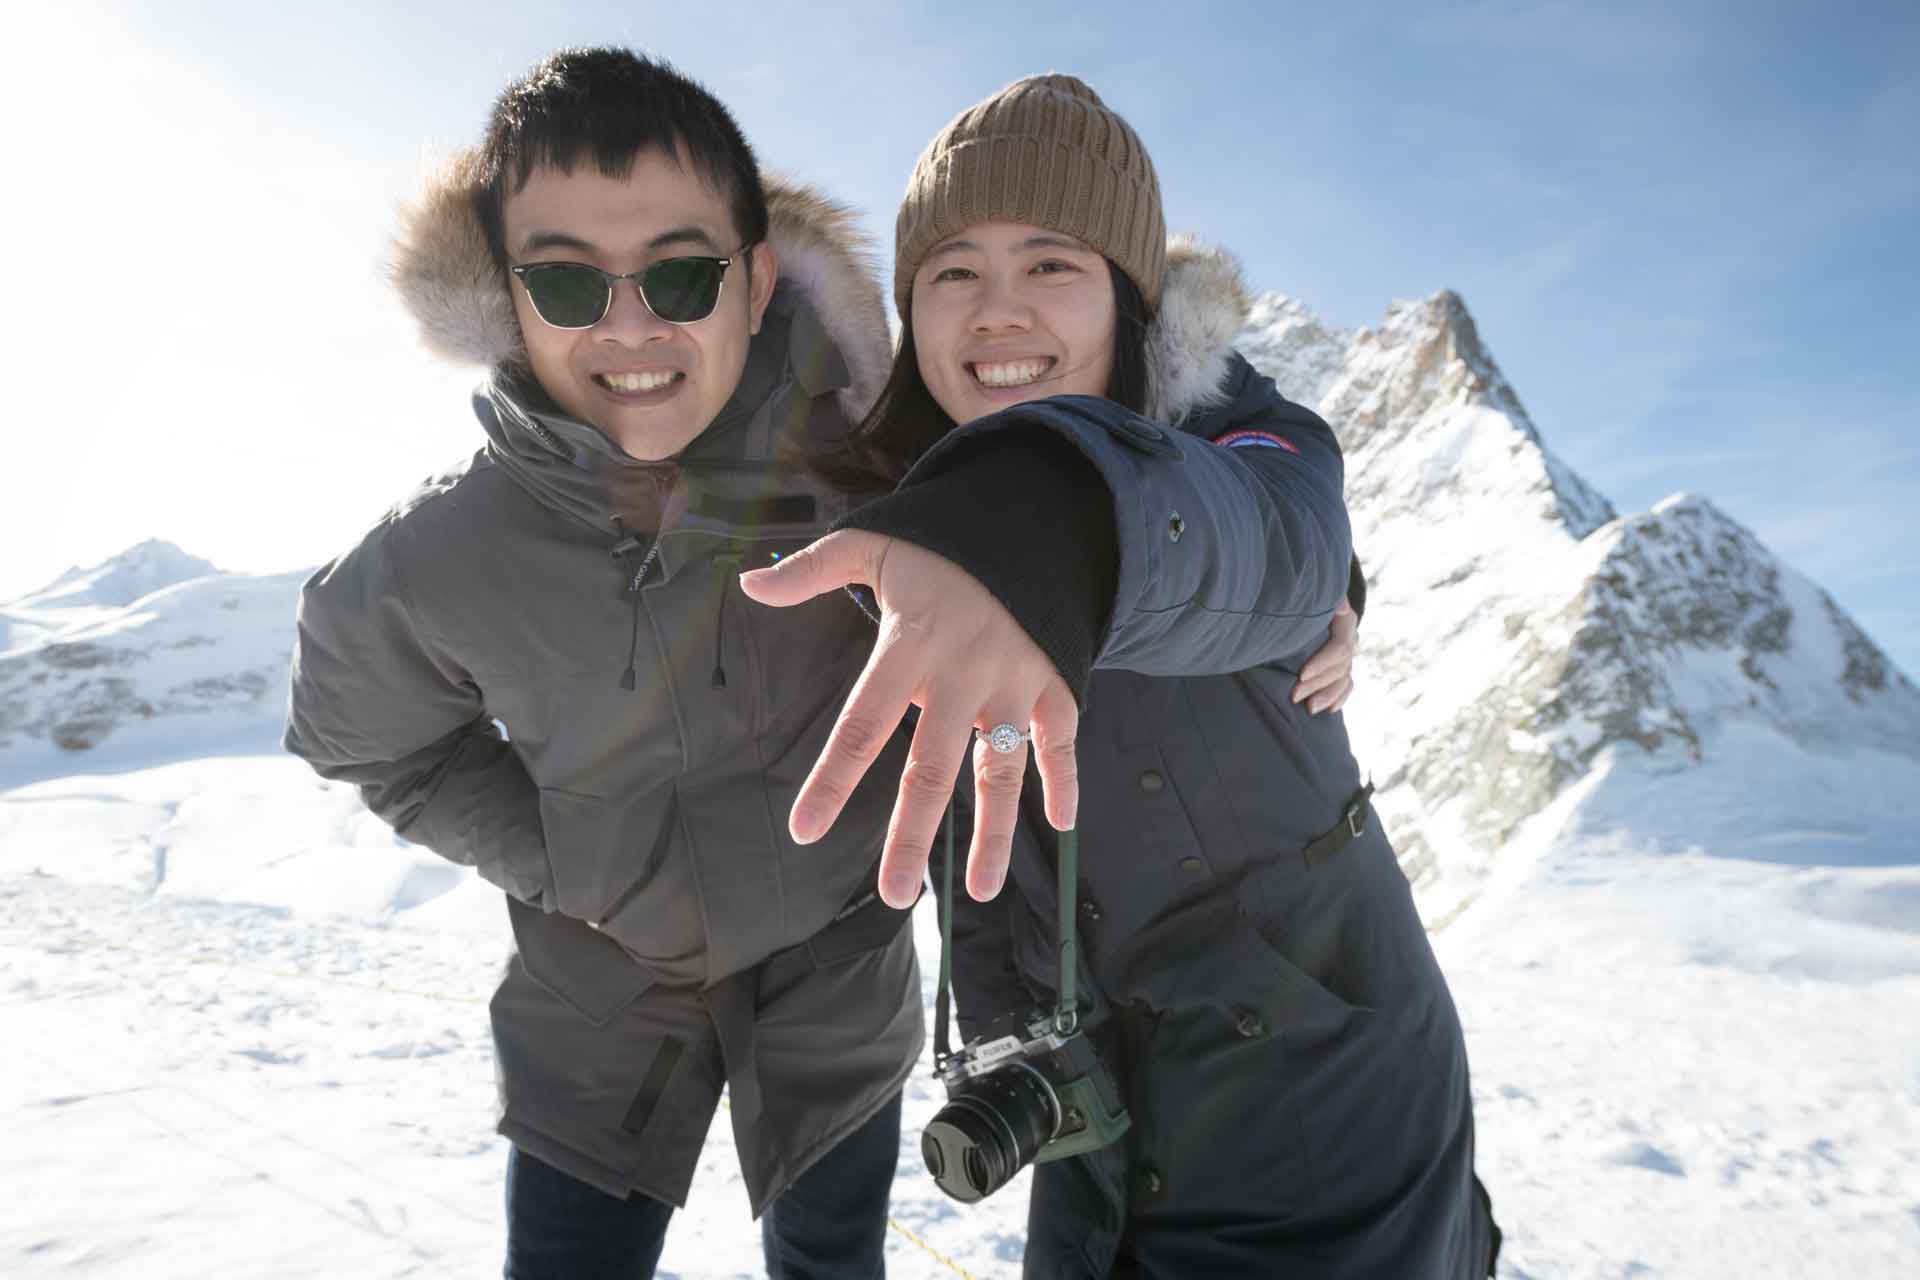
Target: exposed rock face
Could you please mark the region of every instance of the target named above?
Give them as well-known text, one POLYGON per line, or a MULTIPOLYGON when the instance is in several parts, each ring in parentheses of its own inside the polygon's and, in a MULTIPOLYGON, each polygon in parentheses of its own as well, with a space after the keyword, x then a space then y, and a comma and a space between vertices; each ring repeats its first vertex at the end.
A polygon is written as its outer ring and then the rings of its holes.
POLYGON ((1269 294, 1258 301, 1240 348, 1293 398, 1314 405, 1339 432, 1347 457, 1347 491, 1359 555, 1370 579, 1369 607, 1362 631, 1361 689, 1348 713, 1357 752, 1382 785, 1380 803, 1410 876, 1430 889, 1437 880, 1472 881, 1520 824, 1585 775, 1605 748, 1620 743, 1683 766, 1711 753, 1715 730, 1732 718, 1763 724, 1793 740, 1839 751, 1864 746, 1920 758, 1920 694, 1824 593, 1780 563, 1753 535, 1704 499, 1677 495, 1647 513, 1620 519, 1609 502, 1550 452, 1456 294, 1444 291, 1422 302, 1393 304, 1382 327, 1349 333, 1327 327, 1296 302, 1269 294))

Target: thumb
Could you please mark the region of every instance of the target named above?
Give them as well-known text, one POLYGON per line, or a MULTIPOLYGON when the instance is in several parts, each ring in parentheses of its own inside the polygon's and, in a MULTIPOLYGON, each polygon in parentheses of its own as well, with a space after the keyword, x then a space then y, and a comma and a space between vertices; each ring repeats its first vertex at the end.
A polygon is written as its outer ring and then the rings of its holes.
POLYGON ((740 577, 741 590, 757 603, 776 607, 792 606, 855 583, 877 586, 878 568, 889 538, 857 529, 834 532, 787 556, 774 565, 743 573, 740 577))

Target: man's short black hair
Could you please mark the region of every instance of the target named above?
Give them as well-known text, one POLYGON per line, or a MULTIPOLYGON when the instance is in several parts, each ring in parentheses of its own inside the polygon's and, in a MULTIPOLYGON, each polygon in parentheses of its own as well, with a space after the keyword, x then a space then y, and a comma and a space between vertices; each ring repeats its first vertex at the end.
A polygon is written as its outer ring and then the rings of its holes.
POLYGON ((504 240, 504 207, 508 194, 522 189, 537 166, 547 165, 568 174, 588 156, 603 176, 625 180, 638 153, 653 147, 690 162, 728 203, 743 246, 766 239, 769 217, 756 158, 730 112, 710 92, 666 63, 622 48, 567 48, 550 56, 504 90, 495 101, 481 148, 480 218, 493 256, 503 268, 509 261, 504 240))

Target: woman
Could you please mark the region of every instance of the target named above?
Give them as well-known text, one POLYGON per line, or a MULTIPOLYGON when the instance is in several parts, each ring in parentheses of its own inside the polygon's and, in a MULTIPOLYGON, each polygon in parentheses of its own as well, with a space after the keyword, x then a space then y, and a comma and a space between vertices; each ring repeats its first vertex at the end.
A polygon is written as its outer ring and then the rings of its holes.
POLYGON ((869 469, 898 487, 788 566, 746 579, 756 599, 785 604, 847 581, 873 585, 887 622, 866 673, 790 821, 797 839, 823 832, 864 770, 865 745, 913 703, 921 715, 881 883, 890 902, 909 897, 969 732, 978 798, 954 979, 963 1032, 1054 999, 1055 830, 1079 825, 1083 1022, 1118 1081, 1133 1124, 1113 1146, 1035 1168, 1026 1259, 1028 1276, 1334 1275, 1455 1278, 1489 1275, 1498 1235, 1475 1177, 1466 1055, 1457 1016, 1337 715, 1313 716, 1290 695, 1347 589, 1351 547, 1334 435, 1229 349, 1247 307, 1232 259, 1189 242, 1166 243, 1157 179, 1136 134, 1082 82, 1058 75, 1025 79, 956 117, 920 157, 898 218, 895 287, 904 329, 891 381, 859 438, 869 469), (1020 799, 1028 726, 1045 791, 1043 813, 1020 799), (995 897, 1009 846, 1014 892, 995 897))

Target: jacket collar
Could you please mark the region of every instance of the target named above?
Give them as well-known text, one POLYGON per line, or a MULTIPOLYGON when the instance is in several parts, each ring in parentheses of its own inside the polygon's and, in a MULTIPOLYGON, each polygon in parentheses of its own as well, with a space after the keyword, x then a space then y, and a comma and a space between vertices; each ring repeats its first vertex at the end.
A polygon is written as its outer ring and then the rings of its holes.
MULTIPOLYGON (((496 365, 475 398, 475 408, 496 461, 539 501, 603 531, 652 533, 671 522, 671 495, 683 488, 681 472, 704 461, 749 460, 772 452, 772 430, 753 432, 753 423, 769 418, 771 396, 788 369, 789 334, 795 317, 771 309, 749 347, 747 361, 733 395, 705 431, 673 462, 648 462, 635 459, 596 428, 562 411, 524 367, 509 361, 496 365)), ((817 376, 819 395, 844 385, 844 377, 836 383, 829 372, 817 376)))

